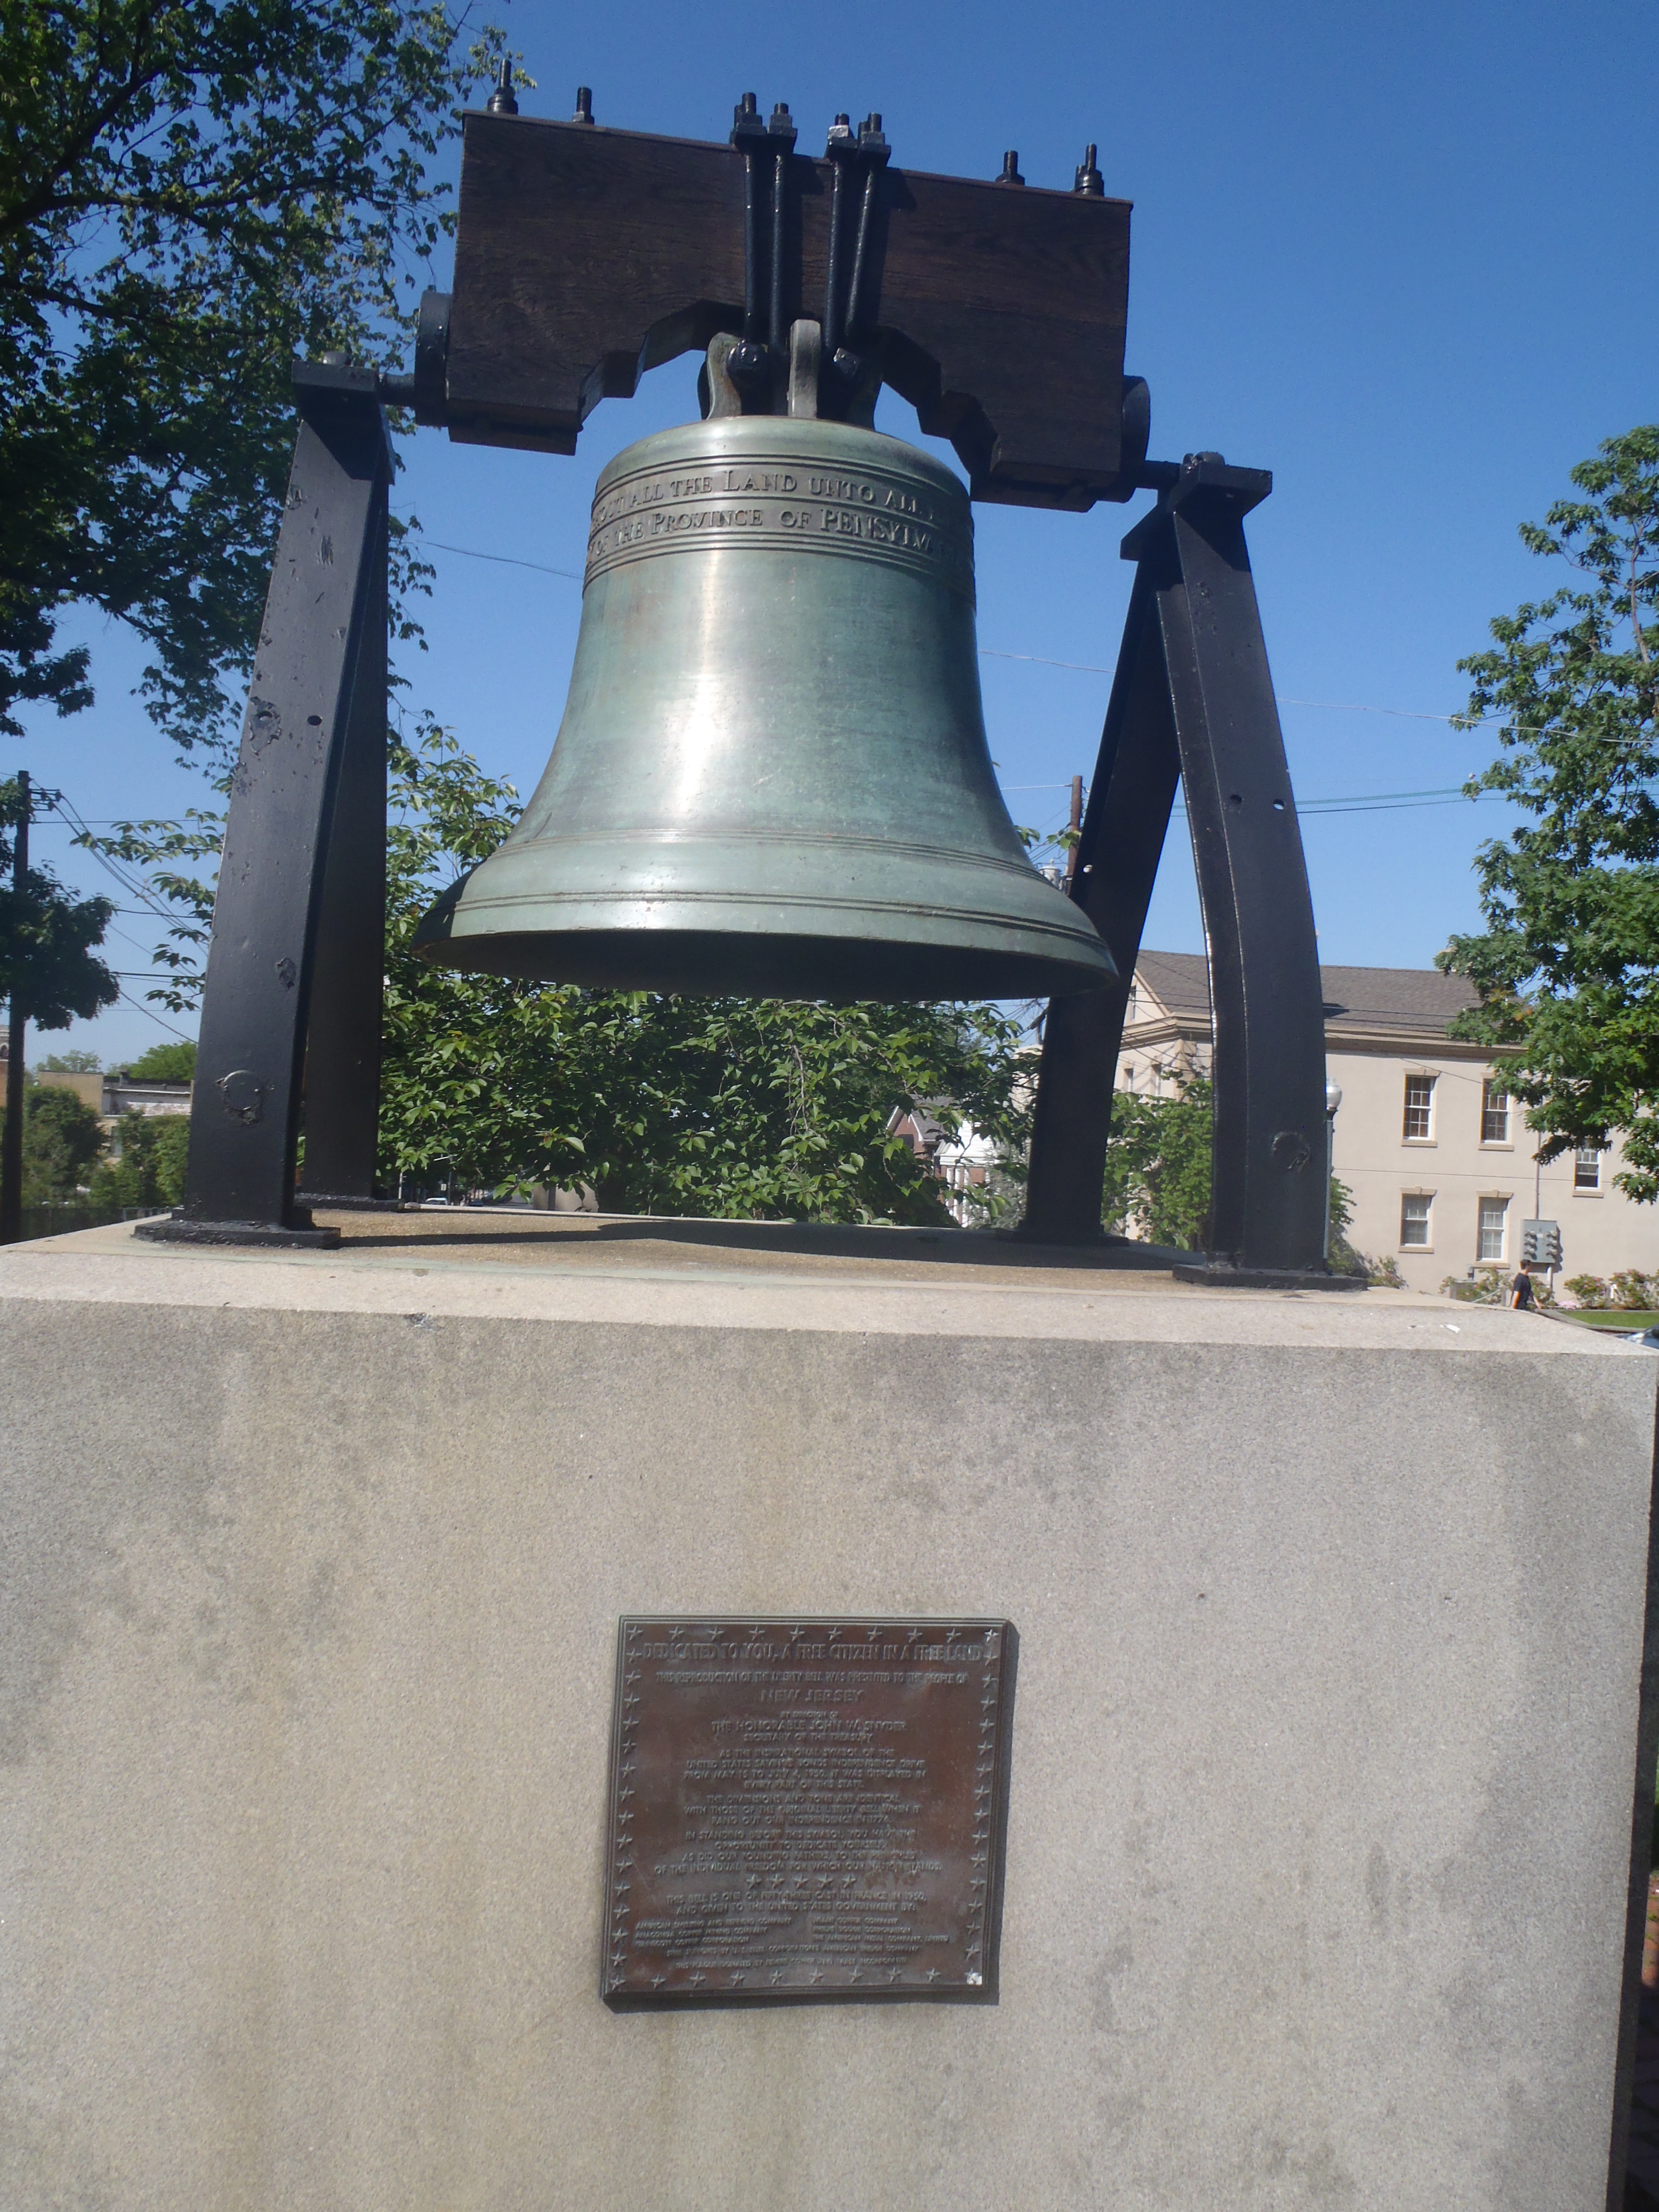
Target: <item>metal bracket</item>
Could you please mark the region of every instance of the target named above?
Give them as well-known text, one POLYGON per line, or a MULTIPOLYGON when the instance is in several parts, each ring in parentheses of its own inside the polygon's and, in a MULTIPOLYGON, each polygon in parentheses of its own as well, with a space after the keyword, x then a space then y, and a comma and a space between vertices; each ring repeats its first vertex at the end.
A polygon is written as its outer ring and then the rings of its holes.
POLYGON ((205 982, 184 1205, 174 1216, 139 1224, 137 1234, 172 1241, 303 1244, 338 1243, 337 1231, 317 1229, 295 1195, 302 1097, 311 1190, 356 1202, 373 1197, 378 1115, 386 890, 386 522, 391 454, 374 373, 332 363, 304 363, 294 374, 301 419, 230 797, 205 982))
POLYGON ((414 365, 412 374, 381 373, 376 381, 377 396, 385 404, 413 409, 416 426, 443 427, 447 420, 447 361, 452 295, 429 289, 422 293, 419 306, 414 349, 414 365))
POLYGON ((1146 477, 1163 486, 1158 506, 1122 540, 1122 555, 1138 567, 1071 890, 1107 941, 1120 974, 1111 988, 1052 1001, 1044 1026, 1024 1234, 1036 1241, 1082 1243, 1097 1239, 1115 1073, 1140 939, 1177 783, 1183 782, 1210 958, 1215 1103, 1210 1252, 1231 1267, 1340 1282, 1324 1267, 1324 1026, 1311 898, 1243 530, 1243 516, 1271 492, 1269 472, 1227 466, 1218 454, 1195 454, 1181 465, 1147 464, 1146 477))

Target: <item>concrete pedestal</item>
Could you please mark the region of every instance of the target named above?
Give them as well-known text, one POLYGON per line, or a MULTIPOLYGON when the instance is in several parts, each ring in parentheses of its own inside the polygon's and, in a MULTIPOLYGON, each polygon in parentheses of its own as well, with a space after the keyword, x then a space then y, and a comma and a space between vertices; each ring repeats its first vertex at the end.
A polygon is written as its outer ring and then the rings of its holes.
POLYGON ((940 1240, 423 1217, 351 1222, 340 1253, 230 1256, 94 1232, 0 1255, 0 1453, 4 1462, 0 1738, 0 2203, 155 2212, 1069 2212, 1069 2208, 1603 2212, 1629 1945, 1633 1805, 1653 1779, 1638 1749, 1658 1360, 1546 1319, 1383 1292, 1340 1299, 1212 1290, 940 1240), (619 1613, 1006 1614, 1020 1632, 1000 2003, 613 2015, 598 1998, 605 1747, 619 1613))

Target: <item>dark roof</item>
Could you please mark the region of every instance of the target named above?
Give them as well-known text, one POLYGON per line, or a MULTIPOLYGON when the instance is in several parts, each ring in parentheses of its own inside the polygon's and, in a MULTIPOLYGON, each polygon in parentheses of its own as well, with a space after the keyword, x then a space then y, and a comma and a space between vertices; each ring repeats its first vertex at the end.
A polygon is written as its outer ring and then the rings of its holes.
POLYGON ((1434 970, 1321 967, 1328 1033, 1352 1031, 1445 1034, 1452 1017, 1477 1005, 1478 994, 1466 978, 1434 970))
MULTIPOLYGON (((1467 979, 1434 970, 1340 967, 1321 967, 1328 1032, 1330 1036, 1395 1034, 1402 1038, 1445 1035, 1452 1017, 1477 1004, 1477 994, 1467 979)), ((1177 1022, 1208 1027, 1210 1019, 1207 963, 1203 956, 1142 951, 1137 963, 1137 979, 1177 1022)))
POLYGON ((1136 979, 1176 1020, 1197 1020, 1207 1028, 1211 1017, 1207 961, 1204 956, 1141 951, 1136 963, 1136 979))

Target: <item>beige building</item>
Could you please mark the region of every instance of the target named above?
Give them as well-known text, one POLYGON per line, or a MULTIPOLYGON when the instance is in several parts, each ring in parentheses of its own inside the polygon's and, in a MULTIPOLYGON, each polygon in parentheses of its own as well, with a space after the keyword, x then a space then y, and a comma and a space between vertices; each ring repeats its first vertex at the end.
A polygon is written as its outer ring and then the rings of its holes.
MULTIPOLYGON (((1522 1221, 1552 1218, 1560 1225, 1565 1275, 1610 1276, 1624 1268, 1659 1273, 1659 1208, 1635 1204, 1614 1187, 1619 1150, 1588 1151, 1539 1166, 1522 1111, 1507 1095, 1501 1069, 1481 1048, 1454 1041, 1447 1033, 1451 1018, 1474 1002, 1468 982, 1432 970, 1323 968, 1328 1072, 1343 1094, 1334 1125, 1334 1171, 1354 1195, 1349 1242, 1371 1258, 1393 1257, 1409 1287, 1427 1291, 1483 1264, 1512 1269, 1520 1262, 1522 1221)), ((1212 1044, 1207 967, 1203 957, 1145 951, 1137 963, 1116 1086, 1141 1095, 1171 1096, 1190 1074, 1208 1074, 1212 1044)))
POLYGON ((189 1114, 193 1087, 189 1082, 133 1079, 121 1071, 76 1073, 36 1071, 33 1079, 40 1085, 70 1090, 97 1114, 107 1137, 117 1130, 120 1116, 131 1111, 149 1117, 189 1114))

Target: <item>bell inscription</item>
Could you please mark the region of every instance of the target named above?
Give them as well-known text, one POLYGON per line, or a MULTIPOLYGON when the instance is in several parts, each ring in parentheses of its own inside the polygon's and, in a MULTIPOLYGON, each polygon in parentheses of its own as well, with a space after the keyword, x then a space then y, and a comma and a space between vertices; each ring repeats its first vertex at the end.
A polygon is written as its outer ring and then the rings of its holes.
POLYGON ((991 2001, 995 1990, 1015 1632, 1006 1621, 792 1620, 752 1622, 624 1618, 619 1628, 608 1834, 603 1997, 612 2008, 902 1997, 991 2001))
POLYGON ((914 473, 869 464, 855 474, 803 462, 794 466, 761 466, 742 463, 694 470, 679 462, 629 472, 603 485, 595 500, 584 583, 623 563, 692 545, 741 544, 787 551, 805 550, 854 555, 914 568, 973 599, 972 518, 965 492, 930 486, 914 473))

